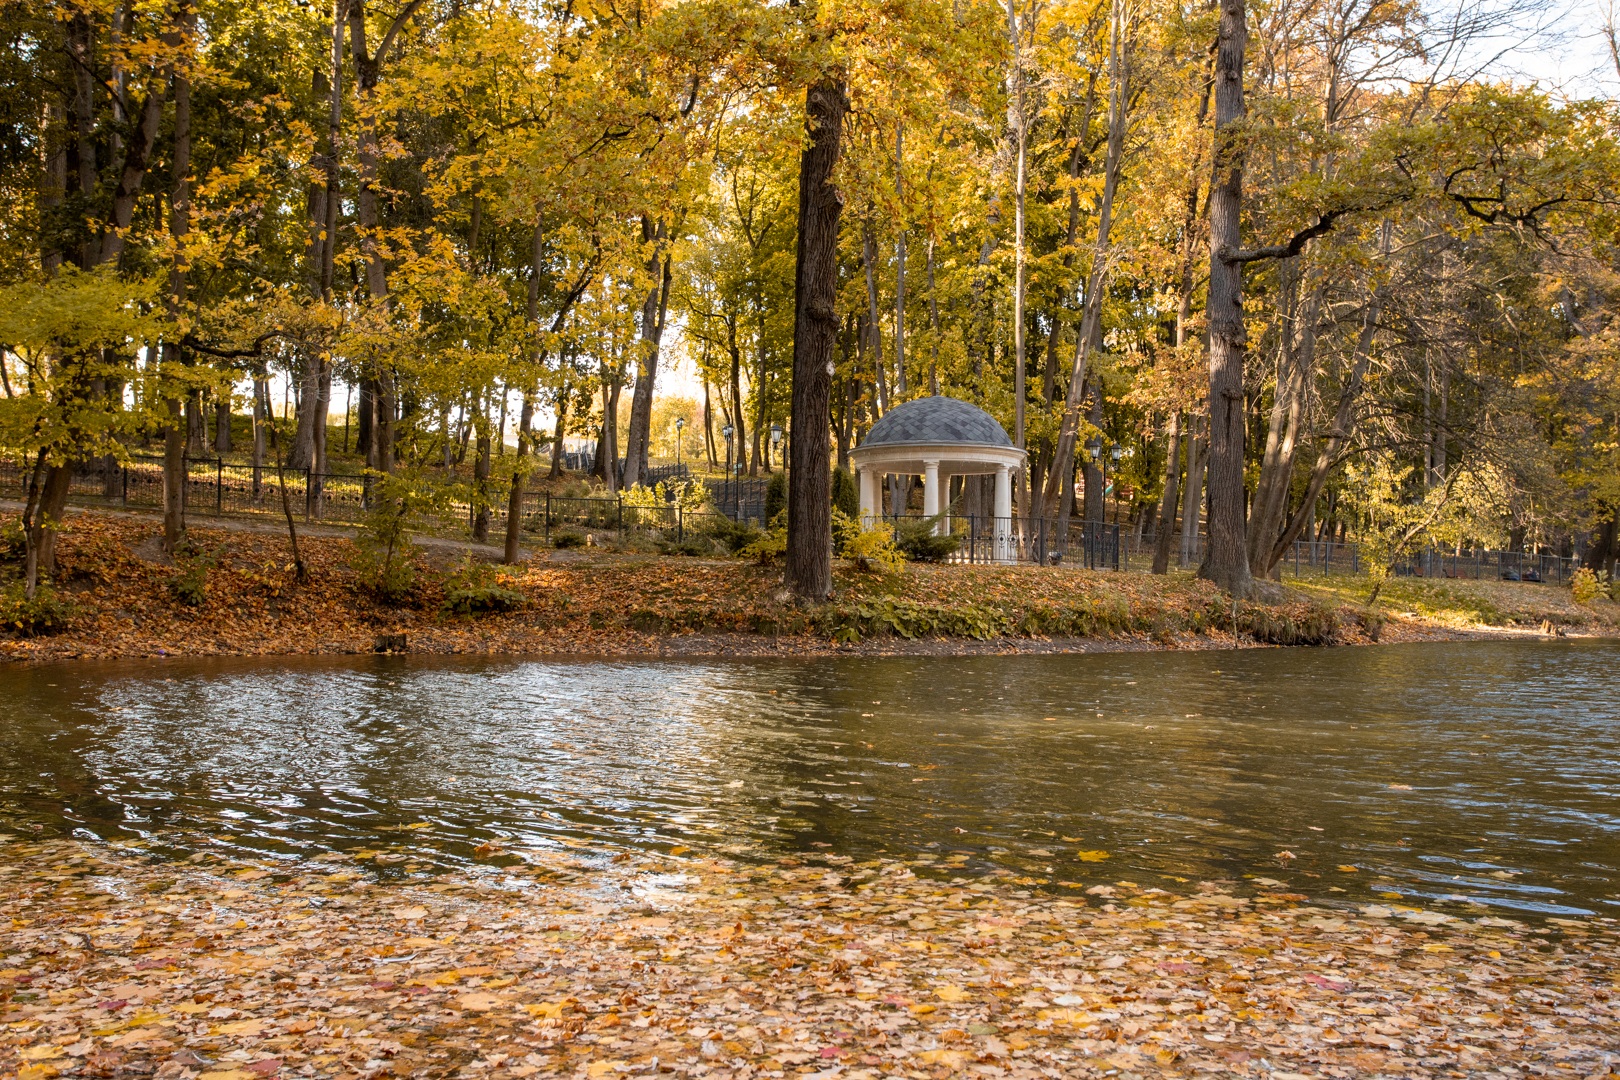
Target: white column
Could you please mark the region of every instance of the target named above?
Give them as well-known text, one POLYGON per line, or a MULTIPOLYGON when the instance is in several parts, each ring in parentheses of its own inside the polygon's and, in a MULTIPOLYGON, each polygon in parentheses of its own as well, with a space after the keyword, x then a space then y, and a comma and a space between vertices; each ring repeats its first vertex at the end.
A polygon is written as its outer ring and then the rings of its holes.
POLYGON ((1008 466, 1003 464, 997 466, 995 477, 994 502, 994 528, 995 543, 994 548, 998 561, 1011 561, 1011 519, 1012 507, 1011 474, 1008 466))
POLYGON ((931 517, 939 512, 941 504, 939 493, 939 464, 937 460, 924 460, 924 483, 923 514, 925 518, 931 517))
POLYGON ((859 514, 863 521, 876 517, 878 513, 878 500, 879 492, 876 472, 871 466, 858 471, 858 484, 860 505, 859 514))

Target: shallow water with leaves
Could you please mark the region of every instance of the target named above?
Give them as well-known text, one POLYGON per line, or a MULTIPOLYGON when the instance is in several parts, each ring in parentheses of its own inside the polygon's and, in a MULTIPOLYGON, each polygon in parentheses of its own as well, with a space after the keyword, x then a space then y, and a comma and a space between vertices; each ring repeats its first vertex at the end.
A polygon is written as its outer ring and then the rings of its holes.
POLYGON ((1319 903, 1389 903, 1515 916, 1613 915, 1620 906, 1620 751, 1612 736, 1620 641, 1455 643, 1348 649, 1045 656, 674 660, 520 660, 466 656, 126 661, 10 669, 0 710, 0 809, 16 834, 144 838, 160 850, 293 859, 343 851, 393 876, 479 860, 514 861, 545 848, 606 860, 627 849, 768 859, 803 851, 904 859, 948 877, 994 874, 1053 891, 1126 879, 1145 884, 1216 881, 1289 889, 1319 903))

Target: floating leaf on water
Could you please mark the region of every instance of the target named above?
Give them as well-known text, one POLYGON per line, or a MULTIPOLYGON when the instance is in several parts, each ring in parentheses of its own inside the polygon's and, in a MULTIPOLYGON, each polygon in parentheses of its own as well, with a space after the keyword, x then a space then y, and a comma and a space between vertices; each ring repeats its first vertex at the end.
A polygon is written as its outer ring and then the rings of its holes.
POLYGON ((1107 859, 1111 857, 1109 852, 1102 850, 1096 850, 1092 851, 1077 851, 1074 857, 1083 862, 1099 862, 1107 859))

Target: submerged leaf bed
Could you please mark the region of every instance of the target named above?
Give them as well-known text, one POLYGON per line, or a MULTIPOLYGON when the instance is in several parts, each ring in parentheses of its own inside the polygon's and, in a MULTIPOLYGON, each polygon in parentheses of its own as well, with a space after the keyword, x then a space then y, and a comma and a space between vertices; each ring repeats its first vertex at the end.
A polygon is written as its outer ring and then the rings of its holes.
POLYGON ((200 854, 185 863, 152 859, 138 849, 57 841, 6 845, 1 870, 0 1071, 25 1079, 154 1075, 162 1080, 256 1080, 277 1077, 525 1078, 646 1076, 874 1078, 1150 1076, 1430 1077, 1515 1069, 1577 1077, 1607 1076, 1618 1045, 1614 920, 1550 920, 1545 926, 1381 906, 1342 910, 1303 906, 1295 894, 1250 891, 1261 882, 1187 882, 1177 894, 1131 882, 1046 894, 1025 878, 926 878, 899 861, 808 855, 765 866, 646 857, 588 862, 569 852, 491 853, 508 864, 469 874, 382 882, 340 860, 254 866, 200 854))

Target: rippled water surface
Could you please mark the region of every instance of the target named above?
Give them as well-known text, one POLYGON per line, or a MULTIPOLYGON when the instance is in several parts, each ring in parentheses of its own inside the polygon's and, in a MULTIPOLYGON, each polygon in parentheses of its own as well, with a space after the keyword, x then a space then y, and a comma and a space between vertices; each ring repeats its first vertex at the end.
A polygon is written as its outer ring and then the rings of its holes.
POLYGON ((566 845, 587 858, 632 848, 770 858, 802 850, 933 859, 944 873, 1009 872, 1034 884, 1262 879, 1328 902, 1394 898, 1439 907, 1484 904, 1505 914, 1613 914, 1620 905, 1620 749, 1620 642, 1425 644, 1355 649, 1002 657, 695 661, 591 661, 394 657, 262 661, 179 660, 14 668, 0 674, 0 807, 13 831, 147 837, 166 848, 291 857, 334 851, 380 852, 390 874, 474 859, 474 846, 498 838, 510 854, 566 845))

